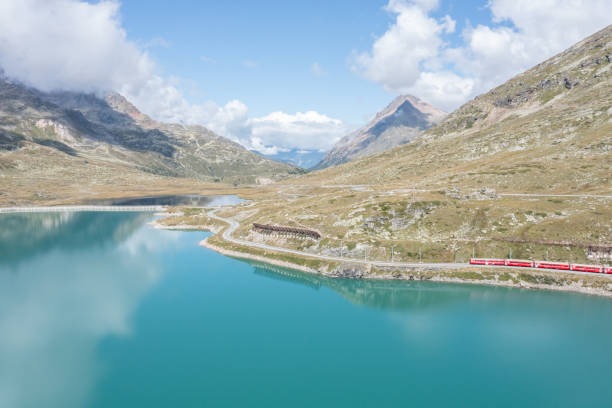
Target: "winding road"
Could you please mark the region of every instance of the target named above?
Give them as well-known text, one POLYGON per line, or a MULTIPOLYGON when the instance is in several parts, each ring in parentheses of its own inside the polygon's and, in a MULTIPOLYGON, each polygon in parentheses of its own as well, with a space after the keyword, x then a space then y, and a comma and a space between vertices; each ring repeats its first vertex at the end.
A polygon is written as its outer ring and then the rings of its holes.
MULTIPOLYGON (((465 263, 418 263, 378 261, 317 254, 259 243, 237 239, 231 236, 240 225, 235 219, 219 217, 216 213, 218 208, 206 213, 212 218, 225 223, 229 224, 229 227, 223 230, 222 236, 224 240, 236 244, 256 248, 302 256, 332 261, 356 263, 376 266, 391 267, 415 268, 420 267, 440 269, 460 269, 468 267, 473 267, 491 269, 500 269, 500 266, 486 265, 472 265, 465 263)), ((553 270, 556 272, 570 274, 576 274, 593 275, 593 273, 587 272, 553 270)), ((512 269, 523 270, 535 270, 532 268, 512 267, 512 269)))

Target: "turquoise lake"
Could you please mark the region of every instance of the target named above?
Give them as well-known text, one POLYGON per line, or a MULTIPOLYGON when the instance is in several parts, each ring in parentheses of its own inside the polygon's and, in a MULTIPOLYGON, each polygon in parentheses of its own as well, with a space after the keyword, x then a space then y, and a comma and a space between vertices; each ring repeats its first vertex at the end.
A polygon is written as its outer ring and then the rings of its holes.
POLYGON ((577 294, 451 284, 337 280, 230 259, 197 245, 207 233, 153 230, 149 225, 152 214, 126 213, 52 213, 0 215, 0 407, 375 407, 611 407, 612 333, 612 300, 577 294))

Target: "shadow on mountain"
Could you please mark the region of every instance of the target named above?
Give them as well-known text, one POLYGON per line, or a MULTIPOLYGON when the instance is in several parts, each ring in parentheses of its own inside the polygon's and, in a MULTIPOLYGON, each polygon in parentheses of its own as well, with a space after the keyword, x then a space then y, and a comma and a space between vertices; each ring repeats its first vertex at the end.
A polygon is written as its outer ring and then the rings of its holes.
POLYGON ((21 143, 24 139, 24 137, 18 134, 1 129, 0 130, 0 150, 15 150, 19 148, 21 143))
POLYGON ((423 130, 432 127, 427 115, 421 112, 413 106, 411 102, 406 101, 392 114, 381 120, 373 127, 368 131, 377 137, 390 128, 400 126, 406 126, 408 123, 410 127, 414 127, 423 130))
MULTIPOLYGON (((81 137, 122 147, 132 151, 157 153, 168 158, 172 157, 180 141, 158 129, 148 129, 144 128, 126 113, 119 112, 111 107, 107 101, 93 94, 84 94, 73 92, 56 92, 48 93, 36 90, 19 83, 0 78, 0 111, 10 114, 12 118, 29 117, 31 109, 35 111, 38 118, 51 120, 75 130, 81 137)), ((11 150, 18 148, 18 140, 13 137, 8 137, 4 131, 0 136, 0 149, 11 150)), ((73 156, 74 151, 67 149, 65 144, 60 145, 51 143, 45 139, 41 140, 35 137, 35 142, 39 144, 57 149, 73 156)))
POLYGON ((0 216, 0 264, 23 260, 43 254, 58 248, 69 248, 75 252, 85 248, 98 247, 123 241, 129 237, 136 230, 149 220, 150 214, 139 213, 67 212, 65 213, 44 213, 6 214, 0 216))
POLYGON ((336 279, 251 261, 246 262, 254 267, 254 273, 260 276, 280 281, 293 283, 309 287, 316 290, 326 287, 338 293, 353 304, 360 305, 383 310, 398 311, 420 310, 433 308, 446 307, 455 303, 464 302, 471 297, 472 288, 468 285, 464 286, 456 285, 438 284, 434 285, 419 282, 379 280, 345 279, 336 279))
POLYGON ((236 205, 246 201, 235 195, 206 195, 192 194, 190 195, 170 195, 150 196, 131 198, 116 198, 94 199, 83 200, 83 204, 105 206, 189 206, 194 207, 217 206, 227 206, 236 205))
POLYGON ((44 146, 53 148, 59 151, 67 154, 73 156, 78 156, 77 151, 72 148, 64 143, 51 139, 40 139, 35 141, 35 143, 44 146))
POLYGON ((172 157, 175 150, 175 145, 179 143, 176 139, 157 129, 144 129, 130 116, 114 109, 104 100, 92 94, 82 94, 71 92, 58 92, 47 94, 40 92, 39 97, 63 109, 66 119, 70 121, 70 125, 82 134, 92 139, 123 147, 130 150, 141 152, 151 151, 167 157, 172 157))

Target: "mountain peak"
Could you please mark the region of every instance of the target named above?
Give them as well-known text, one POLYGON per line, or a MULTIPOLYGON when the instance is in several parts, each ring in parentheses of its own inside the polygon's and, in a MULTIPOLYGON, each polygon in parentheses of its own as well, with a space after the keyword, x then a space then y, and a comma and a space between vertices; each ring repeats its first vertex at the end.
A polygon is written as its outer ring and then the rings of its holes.
POLYGON ((427 130, 413 144, 347 164, 337 169, 329 169, 317 175, 317 181, 328 184, 400 183, 404 180, 434 188, 453 186, 472 189, 484 186, 498 190, 553 193, 610 191, 610 147, 612 143, 612 24, 567 49, 467 102, 442 120, 438 125, 427 130))
POLYGON ((412 95, 398 95, 392 102, 379 112, 375 116, 369 123, 360 129, 347 135, 340 140, 315 168, 318 169, 336 165, 367 155, 384 151, 409 142, 419 135, 425 130, 438 123, 446 116, 445 112, 431 105, 412 95))
POLYGON ((370 123, 376 122, 394 112, 402 106, 408 103, 416 110, 426 115, 430 115, 437 118, 445 117, 447 113, 427 103, 415 96, 407 94, 396 96, 394 99, 389 105, 381 111, 377 113, 374 119, 370 123))
POLYGON ((112 109, 123 114, 127 115, 135 121, 139 123, 148 122, 152 122, 151 118, 141 112, 130 102, 122 95, 116 92, 111 92, 106 95, 105 100, 112 109))

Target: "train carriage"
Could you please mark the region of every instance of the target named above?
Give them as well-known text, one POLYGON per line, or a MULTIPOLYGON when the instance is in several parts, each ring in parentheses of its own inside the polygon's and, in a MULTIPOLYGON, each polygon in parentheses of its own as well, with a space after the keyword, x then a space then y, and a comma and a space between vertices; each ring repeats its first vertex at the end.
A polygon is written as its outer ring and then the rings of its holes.
POLYGON ((530 267, 528 268, 534 267, 534 262, 530 260, 508 259, 504 261, 506 266, 522 267, 530 267))
POLYGON ((612 266, 595 265, 575 264, 547 261, 537 261, 514 259, 473 258, 470 258, 469 263, 473 265, 507 266, 558 270, 583 272, 612 274, 612 266))
POLYGON ((536 267, 538 268, 549 269, 566 270, 570 270, 570 264, 566 263, 562 263, 543 261, 537 261, 536 263, 536 267))
POLYGON ((573 271, 588 272, 599 273, 603 273, 604 271, 604 266, 589 265, 575 264, 571 264, 570 269, 573 271))
POLYGON ((471 258, 470 260, 470 264, 475 265, 496 265, 501 266, 505 265, 505 259, 499 259, 479 258, 471 258))

